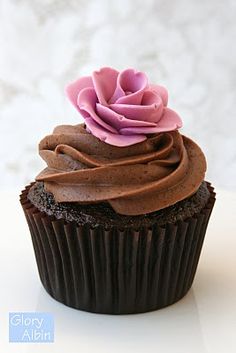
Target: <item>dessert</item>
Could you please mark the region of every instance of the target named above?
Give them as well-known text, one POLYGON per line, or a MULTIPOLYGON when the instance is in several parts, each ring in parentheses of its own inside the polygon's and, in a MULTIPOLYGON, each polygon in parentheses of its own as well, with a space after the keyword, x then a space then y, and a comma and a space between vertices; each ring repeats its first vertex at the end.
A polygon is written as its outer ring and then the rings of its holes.
POLYGON ((198 145, 178 131, 183 122, 176 112, 168 107, 168 93, 164 87, 149 83, 144 73, 129 69, 120 72, 111 68, 103 68, 89 76, 81 78, 69 85, 66 90, 69 98, 85 122, 74 126, 64 125, 56 127, 52 134, 42 139, 39 145, 39 154, 45 161, 47 166, 21 194, 21 201, 31 233, 40 277, 43 285, 50 295, 68 306, 87 311, 115 314, 143 312, 158 309, 176 302, 186 294, 193 282, 208 222, 215 200, 215 194, 210 184, 205 181, 206 161, 203 153, 198 145))

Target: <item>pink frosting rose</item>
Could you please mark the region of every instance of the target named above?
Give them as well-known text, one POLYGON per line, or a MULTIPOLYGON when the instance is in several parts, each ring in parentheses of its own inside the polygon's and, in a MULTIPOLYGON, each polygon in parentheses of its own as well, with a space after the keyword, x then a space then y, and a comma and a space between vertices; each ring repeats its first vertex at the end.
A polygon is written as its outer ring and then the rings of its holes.
POLYGON ((144 141, 149 134, 176 130, 182 126, 182 122, 177 113, 167 107, 168 97, 167 90, 161 86, 148 83, 147 76, 142 72, 136 71, 131 68, 119 72, 113 68, 105 67, 98 71, 94 71, 91 76, 83 77, 67 86, 66 91, 69 98, 73 104, 83 117, 87 130, 99 139, 111 145, 122 147, 132 145, 144 141))

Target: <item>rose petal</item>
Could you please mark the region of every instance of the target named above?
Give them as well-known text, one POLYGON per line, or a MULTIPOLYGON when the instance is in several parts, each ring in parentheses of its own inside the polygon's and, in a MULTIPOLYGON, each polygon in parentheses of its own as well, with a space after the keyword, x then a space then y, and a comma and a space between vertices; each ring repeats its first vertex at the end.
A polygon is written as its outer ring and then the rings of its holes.
POLYGON ((133 69, 128 69, 121 72, 120 73, 117 79, 117 87, 115 92, 109 103, 135 104, 141 104, 141 102, 144 90, 148 87, 148 80, 145 74, 141 72, 137 71, 133 69), (123 96, 121 95, 123 90, 123 96))
POLYGON ((166 107, 165 109, 164 107, 164 112, 159 122, 158 121, 158 125, 162 130, 159 131, 170 131, 175 130, 182 127, 182 121, 178 114, 174 111, 171 109, 166 107))
POLYGON ((100 126, 111 132, 116 133, 117 133, 116 129, 107 124, 96 114, 96 110, 97 96, 94 88, 84 88, 79 94, 77 101, 78 106, 80 111, 84 118, 92 117, 100 126))
POLYGON ((148 105, 157 104, 162 106, 163 108, 163 103, 162 99, 160 95, 154 91, 148 88, 144 91, 142 100, 141 105, 148 106, 148 105))
POLYGON ((155 92, 162 98, 163 104, 165 106, 167 106, 168 102, 168 92, 165 87, 159 85, 151 84, 150 83, 149 88, 155 92))
POLYGON ((134 120, 128 119, 123 115, 121 115, 117 113, 108 107, 104 106, 97 102, 96 106, 97 112, 100 117, 104 121, 108 124, 115 127, 118 130, 125 127, 151 127, 156 126, 156 124, 152 122, 138 120, 134 120))
POLYGON ((113 94, 116 88, 117 80, 117 79, 119 72, 113 69, 108 67, 103 67, 105 68, 102 68, 98 71, 94 71, 92 75, 92 79, 93 83, 99 102, 104 105, 107 105, 107 103, 113 94))
POLYGON ((91 77, 87 76, 88 77, 83 77, 68 85, 65 90, 67 95, 69 99, 76 108, 78 109, 77 102, 78 96, 81 90, 85 88, 92 87, 93 87, 93 82, 91 77))
MULTIPOLYGON (((149 105, 139 105, 117 104, 110 104, 109 107, 116 112, 132 120, 136 120, 153 122, 157 123, 161 117, 163 112, 163 105, 162 101, 160 97, 155 95, 156 99, 156 103, 149 105)), ((146 93, 145 91, 144 94, 146 93)))
POLYGON ((146 76, 143 72, 137 71, 133 69, 128 69, 121 71, 117 79, 117 86, 120 86, 124 92, 128 92, 133 93, 137 92, 146 88, 148 84, 148 80, 146 76))
POLYGON ((110 104, 114 103, 119 99, 122 97, 125 97, 125 93, 122 88, 118 85, 116 88, 114 93, 110 99, 108 103, 110 104))
POLYGON ((123 128, 119 130, 119 133, 123 135, 143 134, 151 134, 160 132, 163 130, 160 130, 158 126, 154 126, 156 127, 131 127, 123 128))
POLYGON ((111 145, 113 145, 119 147, 123 147, 135 144, 144 141, 147 137, 144 135, 137 135, 127 136, 119 134, 114 134, 104 129, 99 125, 91 118, 86 118, 85 121, 86 126, 91 133, 96 137, 102 141, 111 145))
POLYGON ((172 110, 168 108, 164 108, 164 112, 161 118, 157 124, 156 127, 145 127, 139 128, 133 127, 127 128, 123 128, 119 130, 120 133, 125 135, 138 134, 149 134, 161 132, 166 132, 175 130, 182 127, 182 121, 178 114, 172 110))

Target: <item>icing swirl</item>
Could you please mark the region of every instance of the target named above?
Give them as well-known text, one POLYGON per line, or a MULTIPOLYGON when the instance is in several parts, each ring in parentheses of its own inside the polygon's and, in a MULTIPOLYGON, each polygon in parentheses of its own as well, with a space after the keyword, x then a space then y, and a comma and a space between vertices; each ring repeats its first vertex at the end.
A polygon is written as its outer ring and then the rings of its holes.
POLYGON ((193 141, 176 131, 153 134, 144 141, 134 145, 120 148, 106 144, 87 132, 83 124, 74 126, 64 125, 56 127, 51 135, 46 136, 39 144, 39 154, 47 162, 47 166, 35 179, 39 181, 44 181, 46 191, 51 192, 57 202, 70 202, 87 203, 108 202, 117 213, 128 215, 137 215, 150 213, 169 206, 191 195, 196 192, 204 178, 206 167, 205 158, 200 148, 193 141))
POLYGON ((132 145, 146 140, 148 134, 171 131, 178 129, 182 126, 182 121, 176 112, 167 107, 168 97, 168 93, 166 89, 159 85, 149 84, 147 77, 143 72, 136 71, 130 68, 119 72, 113 68, 105 67, 98 71, 94 71, 91 76, 82 77, 67 86, 66 91, 68 98, 83 117, 88 131, 102 141, 104 141, 108 144, 121 147, 132 145))

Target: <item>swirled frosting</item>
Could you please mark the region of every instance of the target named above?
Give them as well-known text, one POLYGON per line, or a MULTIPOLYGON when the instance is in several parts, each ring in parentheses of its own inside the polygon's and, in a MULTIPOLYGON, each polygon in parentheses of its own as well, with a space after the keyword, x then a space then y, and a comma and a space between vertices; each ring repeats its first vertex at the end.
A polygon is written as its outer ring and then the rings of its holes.
POLYGON ((51 192, 57 202, 68 202, 89 203, 108 202, 117 213, 128 215, 137 215, 149 213, 162 209, 186 198, 196 192, 204 178, 206 167, 205 157, 198 145, 188 138, 175 131, 153 134, 142 142, 130 146, 122 147, 112 146, 100 140, 88 132, 83 124, 74 126, 64 125, 56 127, 51 135, 46 136, 39 144, 39 154, 47 162, 47 167, 37 176, 36 180, 44 182, 46 191, 51 192))
POLYGON ((98 71, 94 71, 91 76, 82 77, 67 86, 66 91, 69 98, 72 103, 84 119, 87 130, 99 139, 111 145, 122 147, 132 145, 146 140, 148 134, 171 131, 178 129, 182 126, 182 122, 178 114, 167 106, 168 100, 168 93, 166 89, 160 85, 150 84, 145 73, 130 68, 119 72, 111 67, 104 67, 98 71))

